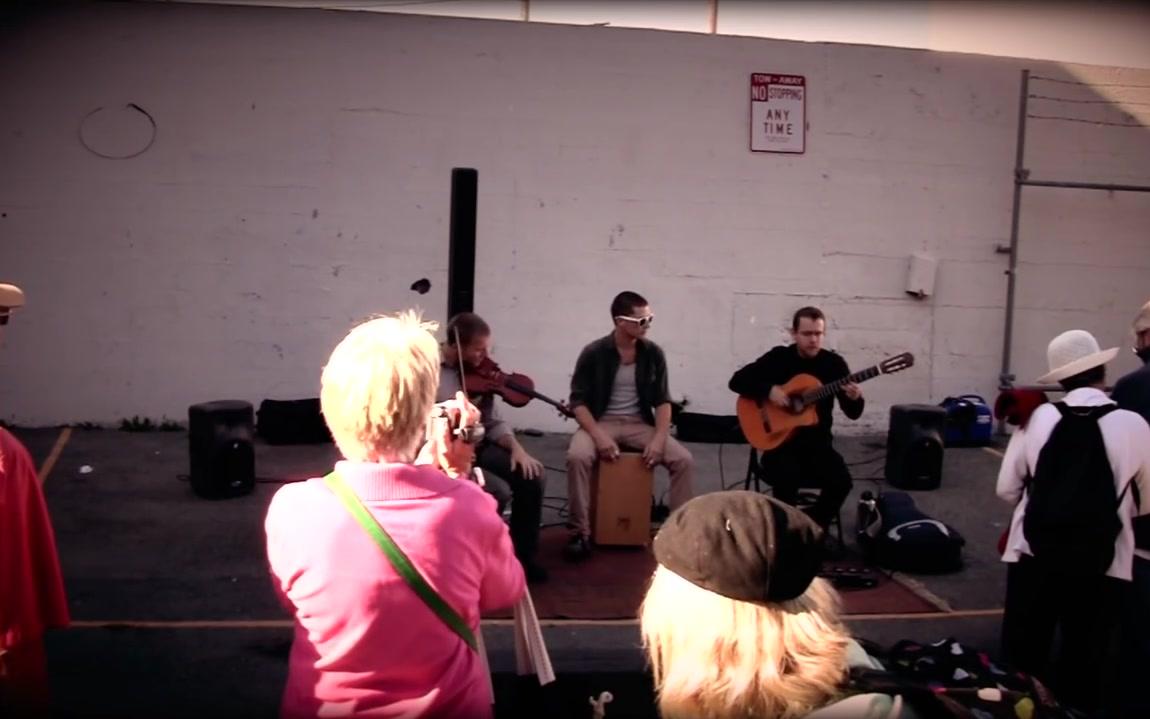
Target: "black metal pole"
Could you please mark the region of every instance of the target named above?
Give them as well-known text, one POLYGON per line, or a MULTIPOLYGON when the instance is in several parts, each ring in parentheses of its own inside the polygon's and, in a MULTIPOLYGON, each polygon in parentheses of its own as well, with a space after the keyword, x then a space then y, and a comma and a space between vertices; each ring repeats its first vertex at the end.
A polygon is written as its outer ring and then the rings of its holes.
POLYGON ((451 195, 449 256, 448 269, 448 319, 461 312, 469 312, 474 310, 474 282, 476 251, 477 170, 470 168, 453 168, 451 178, 451 195))

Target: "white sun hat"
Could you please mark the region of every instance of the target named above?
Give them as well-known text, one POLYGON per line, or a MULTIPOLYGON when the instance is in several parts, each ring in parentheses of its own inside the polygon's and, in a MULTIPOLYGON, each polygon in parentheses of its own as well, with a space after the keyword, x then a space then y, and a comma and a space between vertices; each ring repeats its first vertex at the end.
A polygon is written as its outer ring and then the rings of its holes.
POLYGON ((1054 383, 1107 363, 1116 357, 1119 351, 1118 347, 1101 350, 1097 341, 1090 332, 1075 329, 1067 331, 1057 336, 1049 343, 1047 353, 1050 371, 1036 380, 1040 384, 1054 383))

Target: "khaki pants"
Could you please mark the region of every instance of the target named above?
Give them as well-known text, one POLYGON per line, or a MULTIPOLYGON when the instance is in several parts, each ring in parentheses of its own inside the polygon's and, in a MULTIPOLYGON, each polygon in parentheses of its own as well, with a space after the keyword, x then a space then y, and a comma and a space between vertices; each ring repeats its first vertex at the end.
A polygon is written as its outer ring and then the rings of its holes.
MULTIPOLYGON (((593 439, 585 430, 578 429, 569 443, 566 460, 568 484, 569 522, 575 534, 590 537, 589 515, 590 481, 599 455, 593 439)), ((668 469, 670 476, 669 504, 672 511, 693 497, 692 487, 694 467, 693 457, 685 447, 672 437, 667 437, 661 465, 668 469)), ((654 427, 647 424, 637 417, 605 417, 597 421, 599 426, 618 444, 621 450, 641 451, 654 435, 654 427)))

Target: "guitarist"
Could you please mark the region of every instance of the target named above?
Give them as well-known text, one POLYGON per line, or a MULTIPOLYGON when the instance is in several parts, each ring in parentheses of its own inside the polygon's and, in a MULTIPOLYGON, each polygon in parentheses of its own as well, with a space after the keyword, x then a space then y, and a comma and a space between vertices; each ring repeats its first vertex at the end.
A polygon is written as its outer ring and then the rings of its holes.
MULTIPOLYGON (((852 480, 843 458, 833 447, 831 430, 834 399, 833 395, 817 403, 818 425, 798 428, 784 444, 762 455, 761 468, 777 499, 795 505, 800 487, 816 487, 821 490, 816 503, 805 511, 824 528, 838 515, 839 508, 851 490, 852 480)), ((752 363, 736 371, 729 381, 729 388, 740 395, 789 407, 789 399, 781 387, 798 374, 811 374, 824 384, 838 380, 850 374, 847 363, 840 355, 822 348, 826 323, 823 311, 809 306, 797 310, 793 316, 791 332, 794 344, 775 347, 752 363)), ((853 420, 858 419, 864 410, 864 399, 857 383, 846 383, 836 395, 844 415, 853 420)))
MULTIPOLYGON (((549 578, 546 570, 536 562, 543 499, 546 481, 543 464, 525 450, 498 412, 493 394, 487 394, 470 398, 482 415, 484 437, 476 447, 475 465, 484 471, 484 489, 496 499, 500 514, 511 501, 510 533, 515 552, 530 583, 543 583, 549 578)), ((475 313, 463 312, 451 318, 447 326, 447 340, 441 349, 441 370, 436 402, 451 400, 463 387, 460 371, 461 362, 465 373, 480 365, 487 356, 491 345, 491 330, 487 322, 475 313)))

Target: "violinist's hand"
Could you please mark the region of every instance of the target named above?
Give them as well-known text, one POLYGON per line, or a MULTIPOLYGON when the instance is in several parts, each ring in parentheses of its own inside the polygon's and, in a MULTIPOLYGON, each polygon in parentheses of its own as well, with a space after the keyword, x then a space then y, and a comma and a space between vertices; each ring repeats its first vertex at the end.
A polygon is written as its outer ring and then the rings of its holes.
POLYGON ((544 468, 543 463, 532 456, 520 445, 517 442, 510 454, 510 467, 513 472, 518 468, 525 478, 535 480, 542 476, 544 468))
POLYGON ((452 425, 456 423, 461 427, 472 426, 479 423, 481 416, 480 412, 468 401, 463 393, 459 392, 454 399, 438 404, 448 416, 433 416, 429 418, 426 433, 426 441, 414 464, 424 464, 436 466, 452 477, 465 477, 470 473, 475 457, 475 446, 458 439, 452 432, 452 425))
POLYGON ((644 464, 647 468, 652 468, 662 462, 664 454, 666 437, 657 433, 648 444, 644 447, 642 455, 644 464))
POLYGON ((769 400, 776 405, 787 410, 790 406, 790 398, 782 388, 781 386, 775 385, 771 387, 769 395, 769 400))
POLYGON ((616 442, 609 436, 601 431, 593 436, 593 437, 600 459, 606 461, 611 462, 618 458, 620 450, 616 442))

